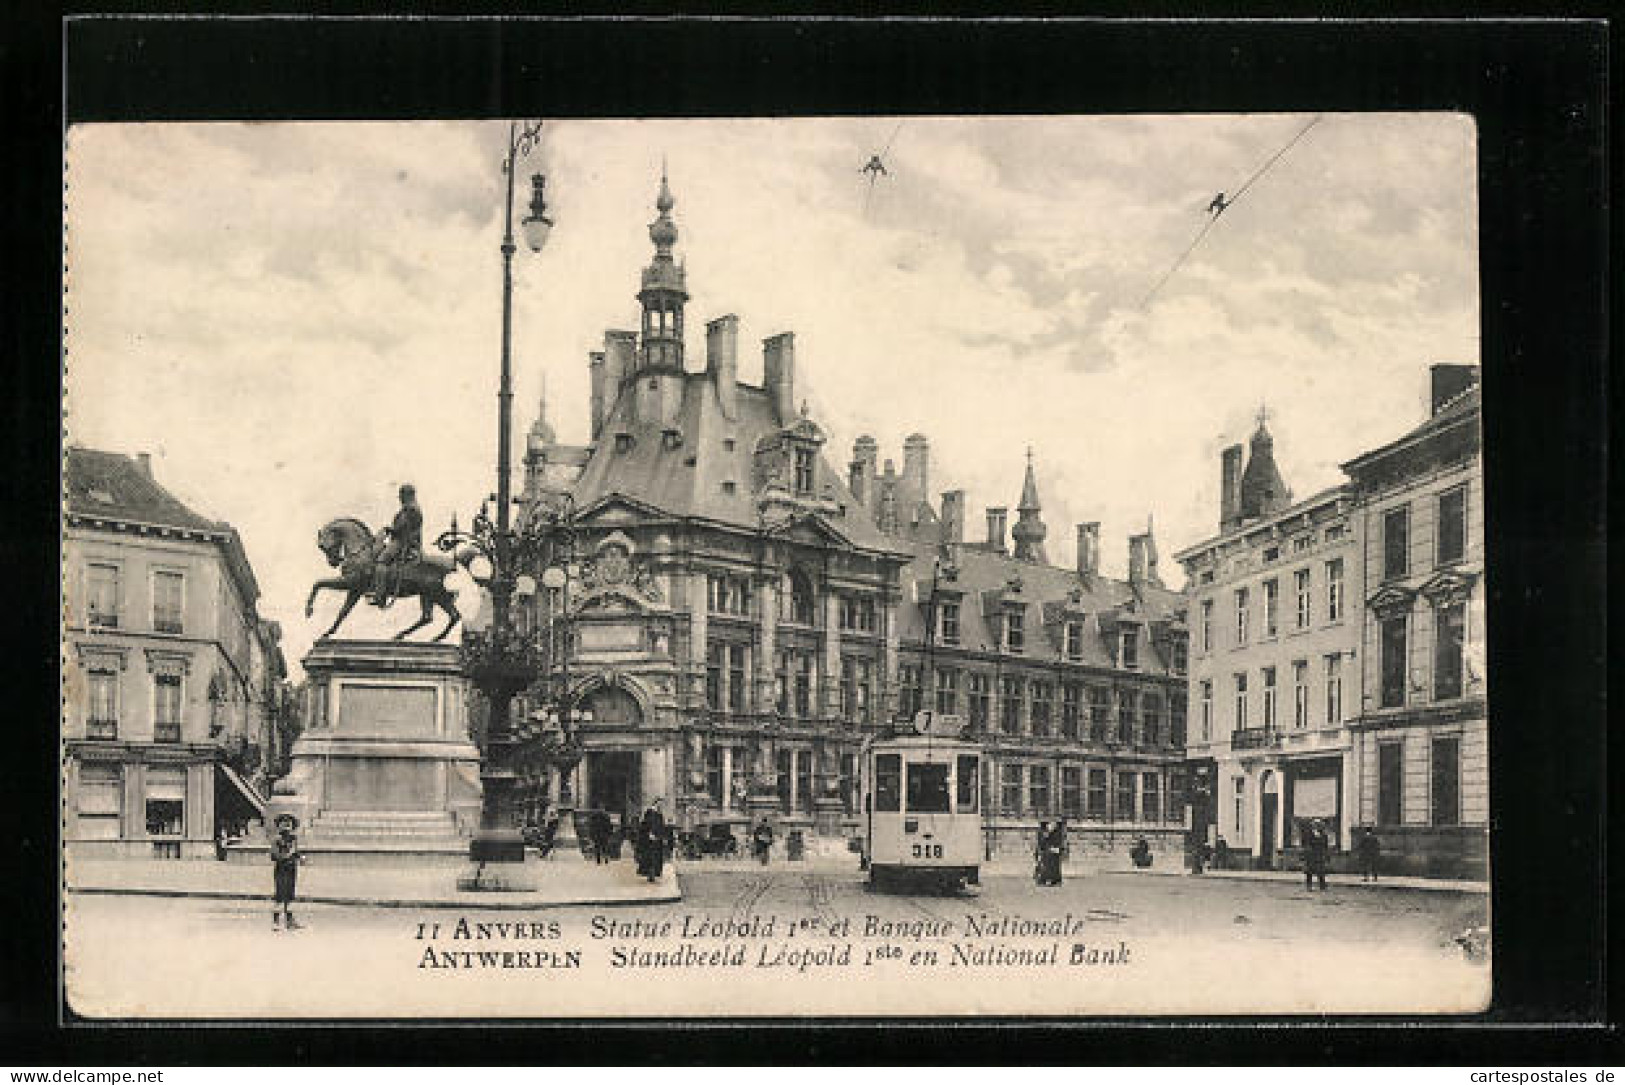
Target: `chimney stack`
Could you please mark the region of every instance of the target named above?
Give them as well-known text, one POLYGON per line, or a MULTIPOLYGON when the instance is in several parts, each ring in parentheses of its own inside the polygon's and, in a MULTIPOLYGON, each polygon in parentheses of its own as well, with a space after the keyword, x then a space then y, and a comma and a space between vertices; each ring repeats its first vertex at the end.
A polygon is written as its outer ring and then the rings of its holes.
POLYGON ((796 416, 794 393, 794 332, 785 332, 763 340, 764 376, 764 388, 769 393, 780 425, 788 425, 796 416))
POLYGON ((862 434, 853 443, 853 457, 849 466, 849 476, 850 488, 859 503, 874 509, 874 495, 878 444, 872 436, 862 434))
POLYGON ((903 484, 911 515, 914 507, 929 499, 929 441, 924 435, 916 433, 905 437, 904 444, 903 484))
POLYGON ((615 411, 623 387, 633 372, 636 353, 636 333, 624 330, 606 330, 604 342, 604 376, 603 380, 604 408, 603 425, 615 411))
POLYGON ((941 496, 941 538, 944 543, 962 544, 964 540, 964 518, 966 493, 962 488, 943 492, 941 496))
POLYGON ((1235 444, 1224 449, 1221 454, 1221 496, 1220 527, 1221 533, 1239 525, 1241 518, 1241 480, 1243 472, 1243 445, 1235 444))
POLYGON ((738 319, 736 315, 730 314, 711 321, 706 325, 707 341, 707 370, 715 387, 723 416, 730 421, 736 418, 737 391, 737 355, 738 319))
POLYGON ((1479 366, 1442 363, 1430 366, 1431 388, 1431 414, 1436 415, 1444 406, 1458 397, 1469 388, 1480 382, 1479 366))
POLYGON ((987 537, 986 544, 988 549, 997 553, 1004 553, 1006 549, 1005 539, 1007 520, 1007 507, 988 507, 986 511, 987 525, 987 537))
POLYGON ((590 393, 590 418, 592 439, 596 440, 607 412, 605 384, 606 379, 605 364, 605 352, 595 351, 589 353, 590 393))
POLYGON ((136 456, 138 466, 144 476, 151 481, 154 477, 151 462, 151 457, 149 452, 139 452, 136 456))
POLYGON ((888 458, 884 464, 883 474, 878 483, 879 510, 878 515, 878 527, 883 533, 894 534, 898 531, 897 500, 898 481, 894 462, 888 458))
POLYGON ((1077 526, 1077 553, 1076 564, 1079 575, 1086 578, 1098 575, 1099 569, 1099 534, 1100 522, 1081 522, 1077 526))
POLYGON ((1128 577, 1130 585, 1137 587, 1146 583, 1148 579, 1149 536, 1142 534, 1129 536, 1129 573, 1128 577))

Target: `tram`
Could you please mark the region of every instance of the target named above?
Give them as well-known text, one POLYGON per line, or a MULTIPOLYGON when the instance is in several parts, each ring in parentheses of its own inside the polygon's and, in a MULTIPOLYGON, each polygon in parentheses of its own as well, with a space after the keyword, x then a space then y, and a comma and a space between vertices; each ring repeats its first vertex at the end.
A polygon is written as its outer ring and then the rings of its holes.
POLYGON ((984 842, 980 791, 982 746, 959 737, 963 729, 960 718, 922 711, 914 722, 913 731, 870 738, 861 751, 860 777, 865 831, 862 854, 872 887, 887 888, 909 884, 930 884, 943 891, 956 891, 968 884, 978 884, 984 842))

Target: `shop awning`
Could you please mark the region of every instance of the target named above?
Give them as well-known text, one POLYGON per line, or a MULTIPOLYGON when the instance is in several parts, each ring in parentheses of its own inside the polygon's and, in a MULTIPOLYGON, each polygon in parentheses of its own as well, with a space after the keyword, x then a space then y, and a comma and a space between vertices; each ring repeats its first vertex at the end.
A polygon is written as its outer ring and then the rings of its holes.
POLYGON ((217 820, 265 820, 268 816, 267 801, 231 767, 223 763, 216 763, 216 774, 217 820))

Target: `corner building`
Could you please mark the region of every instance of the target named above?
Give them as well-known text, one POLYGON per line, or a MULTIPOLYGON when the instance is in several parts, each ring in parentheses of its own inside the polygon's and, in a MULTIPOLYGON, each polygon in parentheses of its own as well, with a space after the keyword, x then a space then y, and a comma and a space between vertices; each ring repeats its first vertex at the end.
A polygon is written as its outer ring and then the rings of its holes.
POLYGON ((673 257, 675 201, 663 177, 649 234, 656 252, 640 278, 640 331, 609 330, 591 358, 590 444, 560 445, 542 411, 526 441, 524 501, 550 507, 568 492, 577 510, 569 583, 538 596, 528 620, 546 624, 568 613, 574 643, 568 662, 571 697, 592 716, 579 730, 585 754, 571 781, 577 803, 620 813, 662 796, 684 824, 770 814, 784 826, 843 836, 858 827, 857 762, 863 739, 926 707, 963 716, 990 748, 983 784, 991 847, 1026 847, 1038 818, 1067 815, 1084 838, 1119 847, 1141 832, 1157 842, 1176 839, 1183 825, 1183 614, 1181 596, 1160 585, 1150 531, 1132 541, 1136 573, 1125 583, 1098 575, 1098 525, 1080 525, 1076 568, 1048 565, 1035 472, 1030 461, 1010 547, 1004 509, 990 510, 986 541, 964 542, 964 491, 930 500, 929 440, 918 433, 905 440, 903 470, 879 465, 876 441, 860 436, 844 471, 836 468, 824 430, 797 401, 795 339, 788 331, 762 341, 762 385, 739 382, 738 317, 725 315, 706 324, 703 370, 685 358, 686 271, 673 257))
POLYGON ((63 538, 64 846, 69 855, 100 858, 213 856, 215 834, 262 819, 279 740, 286 675, 278 627, 257 614, 258 587, 235 529, 189 509, 155 481, 149 458, 70 446, 66 454, 63 538))
POLYGON ((1245 469, 1241 444, 1222 451, 1220 533, 1175 555, 1186 569, 1192 631, 1189 695, 1192 720, 1188 756, 1193 777, 1193 829, 1212 844, 1223 838, 1232 853, 1261 868, 1276 867, 1298 846, 1301 818, 1322 818, 1334 829, 1338 846, 1348 849, 1357 812, 1358 780, 1351 725, 1360 712, 1357 649, 1361 638, 1362 525, 1348 488, 1340 485, 1295 502, 1276 465, 1273 440, 1262 417, 1249 445, 1245 469))
POLYGON ((1363 695, 1356 731, 1361 821, 1376 827, 1389 867, 1399 872, 1442 877, 1487 878, 1489 811, 1485 656, 1484 509, 1479 373, 1477 366, 1435 365, 1431 371, 1431 417, 1399 439, 1345 463, 1366 537, 1362 651, 1363 695))

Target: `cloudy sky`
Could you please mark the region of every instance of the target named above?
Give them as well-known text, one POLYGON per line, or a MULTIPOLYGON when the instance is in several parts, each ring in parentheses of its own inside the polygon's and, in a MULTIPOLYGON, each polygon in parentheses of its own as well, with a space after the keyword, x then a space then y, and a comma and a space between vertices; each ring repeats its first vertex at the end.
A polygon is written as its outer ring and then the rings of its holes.
MULTIPOLYGON (((1284 475, 1298 497, 1340 480, 1337 464, 1425 417, 1428 363, 1479 360, 1474 131, 1467 116, 1328 114, 1254 183, 1147 304, 1146 297, 1200 230, 1215 191, 1233 192, 1313 119, 1304 115, 553 122, 519 176, 545 170, 556 228, 546 251, 515 256, 516 449, 546 382, 551 419, 564 441, 587 439, 587 355, 608 327, 637 327, 636 289, 663 158, 668 165, 688 277, 690 367, 703 365, 703 321, 731 312, 741 317, 741 380, 760 381, 760 338, 795 331, 798 392, 831 436, 833 460, 843 470, 854 436, 870 432, 900 467, 902 436, 918 430, 932 438, 933 489, 968 489, 967 534, 980 533, 983 506, 1017 504, 1026 447, 1034 448, 1053 561, 1071 563, 1074 521, 1102 520, 1105 571, 1122 574, 1129 535, 1154 515, 1165 580, 1184 582, 1170 554, 1212 533, 1217 519, 1219 449, 1247 437, 1264 402, 1284 475), (885 175, 870 188, 861 166, 890 140, 885 175)), ((68 437, 84 446, 152 454, 159 481, 199 511, 237 525, 263 586, 262 613, 282 622, 291 664, 331 619, 340 598, 326 595, 310 621, 301 612, 309 582, 328 571, 313 541, 319 525, 340 514, 387 522, 400 481, 416 482, 431 535, 456 512, 464 522, 493 484, 504 122, 458 123, 109 125, 74 127, 68 141, 68 437)), ((347 633, 387 636, 416 610, 354 615, 347 633)))

